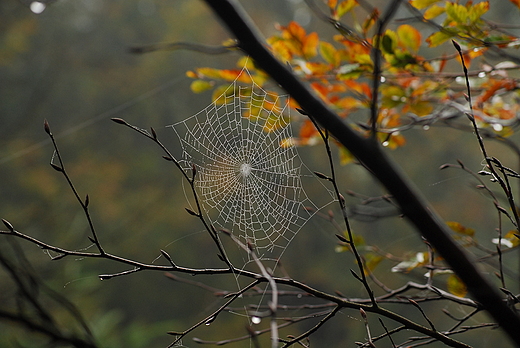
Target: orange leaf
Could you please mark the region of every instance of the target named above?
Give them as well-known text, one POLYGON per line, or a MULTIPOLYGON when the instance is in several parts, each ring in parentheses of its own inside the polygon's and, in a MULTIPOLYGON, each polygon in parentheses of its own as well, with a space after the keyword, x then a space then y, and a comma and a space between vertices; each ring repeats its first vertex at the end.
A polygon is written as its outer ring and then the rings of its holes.
POLYGON ((331 10, 335 10, 335 9, 337 5, 337 0, 328 0, 328 6, 331 10))
POLYGON ((477 102, 477 104, 480 104, 488 100, 495 95, 496 92, 501 89, 504 89, 508 91, 516 88, 516 84, 514 81, 504 80, 498 80, 500 81, 496 81, 478 97, 477 102))
POLYGON ((299 137, 305 140, 306 140, 314 136, 318 133, 314 125, 309 119, 305 119, 300 129, 299 137))
POLYGON ((269 42, 269 39, 267 43, 270 43, 272 49, 276 56, 277 56, 283 61, 290 61, 292 58, 292 53, 285 41, 280 40, 272 42, 269 42))
POLYGON ((306 32, 304 28, 300 26, 297 22, 293 21, 291 21, 288 26, 287 28, 290 33, 296 39, 301 42, 305 41, 306 32))
POLYGON ((319 42, 319 38, 317 32, 312 32, 314 33, 310 33, 307 37, 306 36, 303 42, 303 49, 302 47, 303 54, 306 59, 309 59, 316 56, 317 54, 317 50, 319 42))
POLYGON ((510 0, 511 2, 519 8, 520 8, 520 0, 510 0))

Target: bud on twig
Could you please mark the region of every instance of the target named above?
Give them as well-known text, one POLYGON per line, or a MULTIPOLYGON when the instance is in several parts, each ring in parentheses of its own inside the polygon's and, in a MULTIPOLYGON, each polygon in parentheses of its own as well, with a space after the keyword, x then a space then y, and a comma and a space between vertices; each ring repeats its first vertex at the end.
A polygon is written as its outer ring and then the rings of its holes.
POLYGON ((367 315, 364 309, 362 308, 358 309, 360 310, 360 313, 362 317, 365 322, 367 321, 367 315))
POLYGON ((52 135, 50 129, 49 125, 47 120, 45 118, 44 123, 44 128, 45 132, 49 135, 52 135))
POLYGON ((112 121, 116 123, 124 125, 128 125, 128 123, 124 120, 120 118, 111 118, 112 121))
POLYGON ((14 228, 10 222, 4 219, 2 219, 2 221, 7 228, 8 228, 10 232, 14 232, 14 228))
POLYGON ((220 229, 219 231, 226 234, 226 235, 231 236, 231 231, 230 231, 227 229, 220 229))
POLYGON ((59 172, 63 172, 63 168, 53 163, 50 163, 51 167, 54 169, 59 172))
POLYGON ((301 114, 306 116, 308 115, 303 109, 297 108, 295 109, 301 114))
POLYGON ((320 172, 315 171, 314 174, 321 179, 328 180, 328 181, 332 181, 332 179, 324 174, 320 172))
POLYGON ((338 234, 336 234, 336 237, 341 241, 345 243, 350 243, 350 241, 346 238, 345 237, 338 234))
POLYGON ((157 135, 153 127, 151 127, 151 132, 154 140, 157 140, 157 135))
POLYGON ((456 49, 460 54, 461 51, 461 47, 455 40, 451 40, 452 42, 452 43, 456 49))
POLYGON ((198 214, 192 210, 188 208, 185 208, 185 209, 190 215, 194 216, 199 217, 199 214, 198 214))

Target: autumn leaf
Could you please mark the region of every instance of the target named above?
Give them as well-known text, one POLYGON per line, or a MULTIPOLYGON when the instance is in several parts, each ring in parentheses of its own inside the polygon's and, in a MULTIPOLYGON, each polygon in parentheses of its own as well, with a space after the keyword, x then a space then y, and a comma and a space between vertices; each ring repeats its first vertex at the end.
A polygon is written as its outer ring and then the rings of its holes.
POLYGON ((331 44, 327 42, 320 42, 319 45, 319 50, 320 54, 325 61, 330 64, 334 66, 337 66, 339 62, 337 51, 332 44, 331 44))
POLYGON ((357 5, 357 1, 355 0, 345 0, 339 4, 336 10, 335 15, 335 19, 339 19, 349 12, 357 5))
POLYGON ((450 19, 454 21, 458 24, 466 24, 469 17, 468 9, 464 6, 456 3, 448 2, 446 3, 446 7, 445 9, 448 16, 448 19, 450 19))
POLYGON ((425 19, 430 20, 437 17, 438 16, 445 12, 445 8, 434 4, 425 11, 423 16, 424 16, 425 19))
POLYGON ((339 146, 339 153, 340 163, 341 165, 345 165, 354 161, 356 159, 355 158, 348 149, 347 149, 343 146, 339 146))
MULTIPOLYGON (((306 34, 305 30, 301 25, 294 21, 291 21, 287 27, 285 32, 290 34, 293 38, 297 39, 299 42, 303 42, 305 38, 306 34)), ((292 38, 290 37, 285 37, 288 38, 292 38)))
POLYGON ((381 40, 380 47, 378 41, 374 40, 376 48, 378 45, 379 47, 382 51, 386 53, 393 54, 397 46, 398 39, 397 35, 394 31, 390 30, 387 30, 383 36, 381 40))
POLYGON ((468 14, 469 19, 471 24, 472 24, 479 20, 483 14, 487 12, 489 9, 489 1, 485 1, 473 5, 469 7, 468 14))
POLYGON ((317 52, 319 41, 318 33, 314 32, 310 33, 305 39, 304 38, 302 51, 305 58, 308 59, 315 57, 317 54, 317 52))
POLYGON ((520 8, 520 0, 510 0, 513 4, 519 8, 520 8))
POLYGON ((447 224, 453 231, 459 234, 470 236, 472 236, 475 234, 475 230, 471 228, 468 228, 457 222, 453 221, 448 221, 447 224))
POLYGON ((209 81, 200 80, 196 80, 192 82, 190 86, 191 90, 195 93, 201 93, 212 88, 213 88, 214 83, 213 83, 209 81))
POLYGON ((441 1, 439 0, 411 0, 410 3, 413 6, 418 9, 422 9, 427 7, 435 3, 441 1))
POLYGON ((399 42, 409 49, 415 52, 418 51, 421 44, 421 35, 419 31, 410 25, 405 24, 398 27, 397 30, 397 35, 399 38, 399 42))
POLYGON ((373 253, 370 253, 366 254, 364 258, 365 258, 364 266, 365 274, 368 275, 380 264, 380 262, 384 260, 384 257, 373 253))
POLYGON ((335 10, 335 9, 337 5, 337 0, 328 0, 328 6, 331 10, 335 10))
POLYGON ((452 29, 443 29, 445 30, 434 33, 427 38, 426 41, 429 45, 429 47, 435 47, 440 45, 453 37, 457 35, 457 31, 456 31, 452 29))
POLYGON ((201 75, 212 79, 221 79, 221 74, 220 69, 211 68, 207 67, 203 67, 201 68, 197 68, 196 71, 199 76, 201 75))
POLYGON ((454 274, 453 274, 448 277, 447 282, 447 290, 452 294, 458 297, 465 297, 467 293, 467 288, 465 284, 461 281, 459 277, 454 274))

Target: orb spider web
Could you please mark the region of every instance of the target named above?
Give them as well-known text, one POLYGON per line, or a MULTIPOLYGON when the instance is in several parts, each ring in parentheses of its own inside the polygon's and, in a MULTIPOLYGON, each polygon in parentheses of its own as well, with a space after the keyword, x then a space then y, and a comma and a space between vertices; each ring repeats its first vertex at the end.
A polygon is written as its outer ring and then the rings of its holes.
MULTIPOLYGON (((195 167, 196 171, 194 182, 203 210, 215 227, 228 229, 243 243, 253 244, 258 256, 262 258, 278 258, 304 225, 320 208, 311 201, 304 190, 302 178, 307 177, 322 187, 313 174, 308 171, 301 160, 296 148, 293 144, 288 102, 288 97, 267 92, 255 83, 249 71, 244 67, 234 82, 208 106, 193 116, 170 126, 178 137, 182 151, 180 163, 185 170, 190 171, 195 167), (246 87, 238 81, 250 81, 246 87)), ((325 189, 329 204, 333 200, 331 192, 325 189)))

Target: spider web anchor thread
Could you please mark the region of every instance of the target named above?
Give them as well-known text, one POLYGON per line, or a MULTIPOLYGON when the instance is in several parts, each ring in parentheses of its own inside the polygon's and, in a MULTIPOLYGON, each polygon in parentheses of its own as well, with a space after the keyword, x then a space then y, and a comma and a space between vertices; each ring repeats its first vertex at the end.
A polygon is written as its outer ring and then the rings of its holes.
MULTIPOLYGON (((287 97, 267 92, 254 83, 250 73, 245 67, 234 82, 213 102, 195 115, 170 126, 175 132, 183 152, 180 162, 185 170, 191 170, 193 164, 198 168, 194 183, 204 210, 212 223, 217 227, 227 229, 242 241, 252 243, 261 258, 269 257, 278 258, 307 221, 320 209, 307 196, 302 183, 302 171, 307 169, 299 157, 296 147, 291 145, 292 134, 287 97), (242 86, 239 81, 250 80, 249 86, 242 86)), ((314 177, 309 170, 308 177, 314 177)), ((326 189, 325 194, 331 194, 326 189)))

